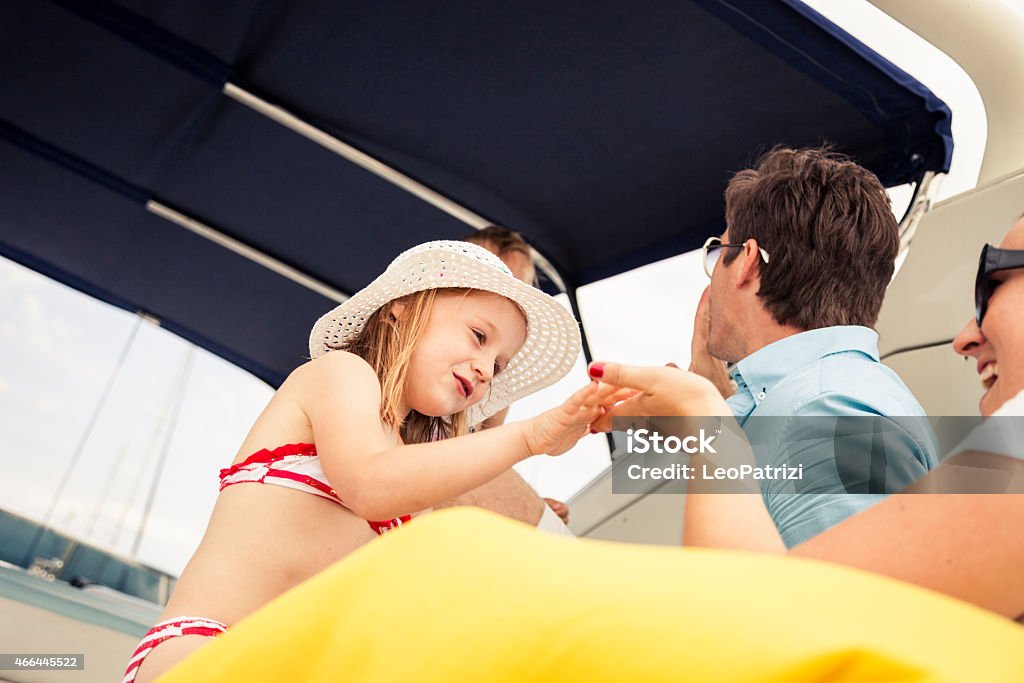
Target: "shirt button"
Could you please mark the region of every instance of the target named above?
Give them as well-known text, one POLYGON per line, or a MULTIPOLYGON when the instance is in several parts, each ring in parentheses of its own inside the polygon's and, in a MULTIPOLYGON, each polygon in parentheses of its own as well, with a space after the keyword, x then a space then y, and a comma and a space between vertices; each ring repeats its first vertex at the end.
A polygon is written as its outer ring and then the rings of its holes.
POLYGON ((766 396, 766 392, 762 391, 757 395, 757 398, 760 400, 764 400, 766 396))

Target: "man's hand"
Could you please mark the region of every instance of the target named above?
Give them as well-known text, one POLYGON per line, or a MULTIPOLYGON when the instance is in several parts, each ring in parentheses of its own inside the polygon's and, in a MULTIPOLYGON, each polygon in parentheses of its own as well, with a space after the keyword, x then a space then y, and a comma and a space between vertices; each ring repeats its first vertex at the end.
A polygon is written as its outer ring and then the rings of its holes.
POLYGON ((703 292, 695 315, 691 345, 691 356, 690 371, 708 379, 718 390, 723 397, 727 398, 735 392, 735 387, 727 372, 725 363, 711 355, 708 349, 711 317, 710 312, 710 285, 703 292))

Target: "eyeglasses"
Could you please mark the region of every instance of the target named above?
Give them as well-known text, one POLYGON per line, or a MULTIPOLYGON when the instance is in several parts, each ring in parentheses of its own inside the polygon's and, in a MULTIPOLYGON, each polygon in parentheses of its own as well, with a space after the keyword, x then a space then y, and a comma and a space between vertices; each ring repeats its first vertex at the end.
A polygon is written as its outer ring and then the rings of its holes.
POLYGON ((997 248, 990 244, 986 244, 981 251, 975 285, 975 308, 977 325, 980 328, 988 307, 989 298, 999 283, 992 278, 997 271, 1024 268, 1024 250, 1013 250, 997 248))
MULTIPOLYGON (((745 244, 723 244, 720 237, 709 237, 703 245, 703 263, 704 269, 708 277, 711 278, 715 267, 721 255, 721 250, 725 248, 741 248, 745 244)), ((769 254, 765 249, 759 247, 759 253, 765 264, 769 263, 769 254)))

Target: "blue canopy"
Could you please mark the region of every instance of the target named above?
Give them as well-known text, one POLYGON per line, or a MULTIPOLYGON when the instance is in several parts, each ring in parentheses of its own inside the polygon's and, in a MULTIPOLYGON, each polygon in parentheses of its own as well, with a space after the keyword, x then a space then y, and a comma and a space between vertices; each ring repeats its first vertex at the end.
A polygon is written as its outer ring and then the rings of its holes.
POLYGON ((304 358, 308 328, 332 303, 329 290, 352 293, 371 281, 401 250, 425 240, 460 237, 485 220, 516 228, 556 267, 569 289, 699 246, 707 235, 722 230, 722 190, 729 177, 774 144, 832 144, 870 168, 889 186, 916 180, 926 171, 948 171, 952 148, 949 108, 920 84, 797 0, 643 0, 629 3, 589 0, 502 3, 342 2, 335 0, 118 0, 7 0, 0 13, 0 253, 110 303, 156 316, 169 329, 277 385, 304 358), (384 165, 377 174, 273 119, 282 110, 384 165), (395 183, 390 171, 467 211, 445 211, 395 183), (254 109, 244 98, 250 93, 281 109, 254 109))

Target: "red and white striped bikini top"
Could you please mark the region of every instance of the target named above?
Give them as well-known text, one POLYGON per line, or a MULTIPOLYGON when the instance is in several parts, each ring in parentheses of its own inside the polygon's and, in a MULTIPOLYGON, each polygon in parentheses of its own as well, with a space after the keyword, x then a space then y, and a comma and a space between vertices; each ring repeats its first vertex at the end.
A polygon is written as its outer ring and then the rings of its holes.
MULTIPOLYGON (((314 444, 299 443, 286 445, 270 450, 262 449, 242 461, 220 471, 220 490, 232 485, 242 483, 258 483, 278 485, 306 492, 332 501, 348 509, 332 487, 328 484, 314 444)), ((377 534, 382 534, 411 520, 411 516, 407 515, 387 521, 366 521, 377 534)))

